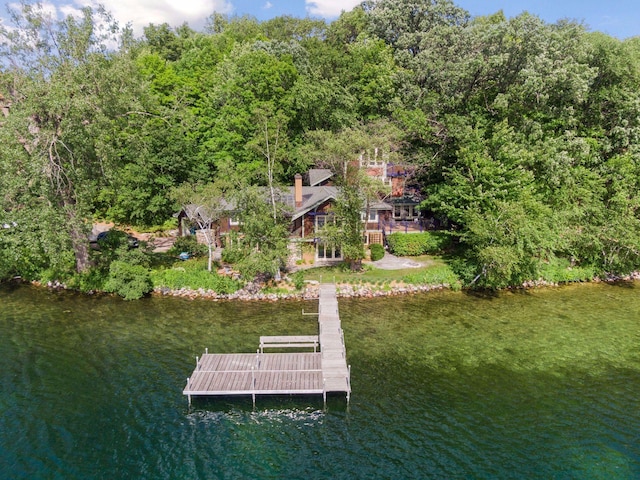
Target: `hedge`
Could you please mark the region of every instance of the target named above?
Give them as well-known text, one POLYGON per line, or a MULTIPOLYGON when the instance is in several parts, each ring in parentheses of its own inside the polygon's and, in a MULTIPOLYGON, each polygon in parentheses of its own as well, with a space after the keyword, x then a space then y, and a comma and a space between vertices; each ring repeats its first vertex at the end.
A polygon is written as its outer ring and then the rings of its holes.
POLYGON ((432 254, 441 252, 449 246, 450 242, 450 237, 447 232, 441 231, 430 231, 419 233, 402 233, 398 232, 388 235, 387 238, 390 253, 400 256, 415 256, 427 254, 432 254))

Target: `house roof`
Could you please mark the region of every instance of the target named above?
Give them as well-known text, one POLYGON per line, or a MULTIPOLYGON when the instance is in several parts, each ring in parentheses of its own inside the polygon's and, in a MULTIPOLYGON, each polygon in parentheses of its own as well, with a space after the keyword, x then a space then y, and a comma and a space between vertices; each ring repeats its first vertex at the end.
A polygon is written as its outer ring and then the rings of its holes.
POLYGON ((285 201, 294 211, 291 220, 295 220, 300 217, 329 200, 335 200, 337 197, 337 188, 332 186, 302 186, 302 203, 299 207, 295 205, 295 187, 289 187, 289 193, 285 197, 285 201))
POLYGON ((393 205, 416 205, 420 204, 422 200, 420 196, 416 194, 406 194, 401 197, 392 197, 388 199, 389 203, 393 205))
MULTIPOLYGON (((202 205, 192 204, 187 204, 176 214, 173 215, 179 217, 182 211, 188 218, 192 219, 198 217, 204 222, 218 215, 210 207, 202 205)), ((235 206, 225 199, 221 199, 220 201, 218 210, 226 212, 232 212, 235 210, 235 206)))
POLYGON ((370 203, 369 208, 372 210, 384 211, 385 210, 392 210, 393 206, 388 203, 381 201, 378 201, 370 203))
POLYGON ((308 172, 308 176, 309 186, 316 186, 332 177, 333 175, 332 171, 328 169, 310 169, 308 172))

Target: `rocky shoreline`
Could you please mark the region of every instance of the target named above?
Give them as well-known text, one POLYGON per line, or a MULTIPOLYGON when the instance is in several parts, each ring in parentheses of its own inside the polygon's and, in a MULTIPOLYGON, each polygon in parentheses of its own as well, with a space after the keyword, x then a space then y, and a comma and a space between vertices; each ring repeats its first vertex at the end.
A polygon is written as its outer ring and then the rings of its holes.
MULTIPOLYGON (((193 299, 200 298, 217 301, 222 300, 257 301, 302 300, 313 300, 319 297, 319 283, 307 284, 303 291, 299 291, 287 293, 267 293, 242 289, 230 294, 220 294, 212 290, 183 288, 174 290, 163 287, 154 288, 153 295, 160 296, 169 296, 193 299)), ((442 290, 451 288, 447 284, 433 285, 409 285, 390 287, 374 287, 370 285, 361 285, 337 284, 337 296, 343 298, 366 298, 394 296, 429 292, 442 290)))
MULTIPOLYGON (((152 291, 151 296, 164 296, 191 299, 203 299, 215 301, 266 301, 273 302, 281 300, 313 300, 319 297, 319 282, 311 281, 306 283, 304 290, 298 291, 271 293, 263 292, 253 283, 231 294, 221 294, 212 290, 183 288, 177 289, 171 289, 167 287, 157 287, 152 291)), ((375 298, 407 295, 452 289, 449 284, 421 285, 393 285, 377 286, 369 284, 354 285, 348 284, 336 284, 337 296, 341 298, 375 298)), ((519 286, 506 288, 505 290, 523 290, 537 288, 557 287, 571 283, 598 283, 603 282, 612 283, 622 281, 640 281, 640 272, 634 272, 628 275, 603 278, 597 277, 589 281, 561 283, 542 280, 528 281, 519 286)), ((57 281, 53 282, 49 281, 44 285, 39 282, 30 282, 35 285, 57 290, 67 290, 67 285, 57 281)), ((90 295, 99 292, 89 292, 90 295)))
MULTIPOLYGON (((174 290, 164 287, 156 287, 152 294, 156 296, 169 296, 192 299, 201 298, 216 301, 228 300, 247 301, 268 301, 273 302, 281 300, 313 300, 318 298, 320 285, 316 282, 309 282, 304 290, 287 293, 267 293, 251 288, 245 288, 231 294, 220 294, 212 290, 183 288, 174 290)), ((378 287, 368 284, 361 285, 337 284, 337 296, 341 298, 373 298, 397 296, 447 290, 451 288, 449 284, 423 285, 403 285, 378 287)), ((535 288, 558 287, 568 283, 549 282, 541 279, 533 281, 528 281, 517 287, 509 287, 504 290, 522 290, 535 288)), ((640 280, 640 272, 635 272, 625 276, 614 276, 603 279, 597 277, 589 281, 572 283, 590 283, 628 281, 640 280)))

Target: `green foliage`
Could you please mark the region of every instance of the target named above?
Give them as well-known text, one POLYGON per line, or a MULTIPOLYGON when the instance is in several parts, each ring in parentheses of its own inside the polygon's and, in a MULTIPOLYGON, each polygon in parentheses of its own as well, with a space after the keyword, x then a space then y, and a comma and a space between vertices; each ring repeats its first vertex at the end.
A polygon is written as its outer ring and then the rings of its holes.
POLYGON ((141 266, 145 268, 149 267, 151 263, 151 252, 148 246, 145 242, 139 242, 139 247, 134 248, 136 240, 124 232, 120 230, 113 228, 106 233, 98 242, 99 249, 93 253, 94 268, 103 272, 109 271, 113 262, 118 261, 124 262, 133 266, 141 266))
POLYGON ((234 265, 239 263, 243 258, 249 254, 243 246, 237 243, 233 243, 235 245, 224 248, 221 255, 223 262, 228 263, 234 265))
POLYGON ((448 285, 454 290, 460 290, 462 286, 460 279, 448 264, 444 264, 442 265, 437 265, 418 273, 405 275, 401 280, 407 283, 421 285, 448 285))
POLYGON ((589 266, 583 266, 571 265, 568 259, 555 258, 550 261, 542 265, 540 271, 540 277, 547 282, 558 283, 562 283, 581 282, 593 280, 596 275, 594 268, 589 266))
POLYGON ((387 238, 390 253, 400 256, 416 256, 430 254, 441 253, 449 247, 451 240, 451 236, 445 231, 429 231, 418 233, 402 233, 398 232, 388 235, 387 238))
POLYGON ((188 235, 186 236, 177 237, 173 245, 168 253, 172 255, 178 255, 183 252, 187 252, 190 257, 201 257, 208 254, 208 250, 207 246, 199 243, 195 235, 188 235))
MULTIPOLYGON (((13 68, 0 71, 0 224, 16 222, 17 228, 0 229, 0 278, 67 278, 72 270, 85 273, 92 264, 105 276, 114 260, 146 266, 144 254, 116 244, 95 253, 88 248, 89 218, 95 215, 132 225, 162 225, 182 206, 204 199, 210 208, 208 231, 215 232, 222 204, 203 194, 215 179, 218 201, 231 192, 241 192, 235 204, 243 207, 243 242, 224 253, 247 277, 255 273, 275 274, 286 262, 287 216, 279 204, 274 206, 279 184, 290 185, 294 175, 312 166, 332 169, 340 194, 334 212, 337 221, 320 233, 325 241, 340 246, 348 265, 359 269, 363 254, 360 209, 388 193, 376 190, 357 173, 352 161, 377 150, 390 163, 415 163, 415 173, 406 183, 425 195, 421 209, 449 226, 457 244, 452 265, 466 284, 494 288, 536 278, 551 257, 572 257, 577 265, 600 273, 623 274, 640 267, 640 44, 636 38, 622 41, 565 20, 552 25, 527 12, 509 19, 502 13, 474 18, 450 1, 365 0, 327 26, 323 21, 280 17, 262 23, 251 17, 212 16, 205 32, 196 32, 187 26, 149 25, 139 43, 117 27, 100 7, 58 21, 30 1, 20 5, 0 29, 0 62, 13 68), (192 198, 169 194, 188 191, 192 198)), ((404 256, 448 249, 447 238, 420 240, 399 236, 391 250, 404 256)))
MULTIPOLYGON (((106 291, 105 286, 109 278, 109 273, 95 268, 83 273, 77 273, 72 276, 65 282, 68 288, 80 291, 85 293, 90 292, 99 292, 106 291)), ((59 277, 52 277, 51 280, 59 280, 59 277)))
POLYGON ((303 289, 305 284, 304 281, 304 273, 301 271, 296 271, 291 277, 296 290, 301 290, 303 289))
POLYGON ((369 246, 370 250, 370 256, 372 261, 376 261, 381 259, 385 256, 385 251, 383 246, 379 244, 373 244, 369 246))
POLYGON ((131 300, 138 299, 142 297, 153 290, 153 286, 150 275, 149 270, 145 267, 141 265, 132 265, 123 261, 117 260, 111 263, 107 280, 104 286, 104 291, 109 292, 116 293, 121 296, 126 300, 131 300))
POLYGON ((176 265, 170 269, 152 271, 151 276, 154 287, 166 287, 172 289, 177 289, 186 288, 194 290, 199 289, 212 290, 220 294, 229 294, 234 292, 241 288, 241 283, 228 277, 219 275, 217 273, 207 271, 206 265, 201 262, 188 261, 176 265))
POLYGON ((288 239, 288 207, 277 199, 275 195, 271 198, 266 189, 255 188, 245 188, 236 194, 236 203, 243 206, 238 213, 242 235, 238 237, 230 251, 222 258, 235 260, 235 265, 240 271, 244 279, 250 280, 259 274, 263 274, 272 277, 285 267, 289 256, 288 239))

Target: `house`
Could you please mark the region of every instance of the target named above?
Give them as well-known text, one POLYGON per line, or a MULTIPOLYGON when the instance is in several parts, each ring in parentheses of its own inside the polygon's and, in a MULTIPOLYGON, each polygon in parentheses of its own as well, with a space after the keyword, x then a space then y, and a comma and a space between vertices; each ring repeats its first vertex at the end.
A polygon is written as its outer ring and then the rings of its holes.
MULTIPOLYGON (((281 193, 281 198, 289 207, 291 213, 290 222, 290 238, 293 245, 299 246, 300 258, 303 250, 314 252, 314 262, 329 263, 342 260, 342 253, 339 245, 326 245, 317 233, 327 223, 333 220, 332 206, 338 197, 338 188, 332 184, 333 173, 327 169, 311 169, 305 175, 295 174, 294 185, 286 188, 281 193)), ((368 160, 365 166, 361 157, 361 166, 366 169, 368 175, 379 179, 392 187, 392 194, 386 199, 380 199, 363 206, 361 214, 364 225, 363 244, 384 244, 385 232, 414 230, 417 225, 415 221, 419 216, 418 205, 421 199, 413 193, 405 191, 406 180, 411 172, 405 167, 391 165, 380 159, 376 159, 374 165, 368 160)), ((233 214, 235 207, 229 203, 225 203, 226 214, 215 225, 216 245, 222 245, 222 238, 231 231, 239 229, 239 223, 233 214)), ((193 222, 196 207, 190 204, 178 214, 179 224, 179 235, 193 233, 195 224, 200 222, 193 222)))
MULTIPOLYGON (((316 233, 328 222, 332 220, 331 208, 338 195, 338 189, 331 184, 332 171, 323 169, 312 169, 304 177, 299 174, 295 176, 294 186, 289 188, 288 202, 293 212, 291 219, 291 238, 296 242, 312 246, 315 252, 315 262, 330 262, 342 260, 342 254, 338 245, 326 245, 316 233), (308 184, 304 185, 305 177, 308 184)), ((384 226, 389 224, 392 220, 393 206, 381 199, 363 206, 361 216, 365 225, 363 240, 365 244, 377 243, 384 244, 384 226)))

